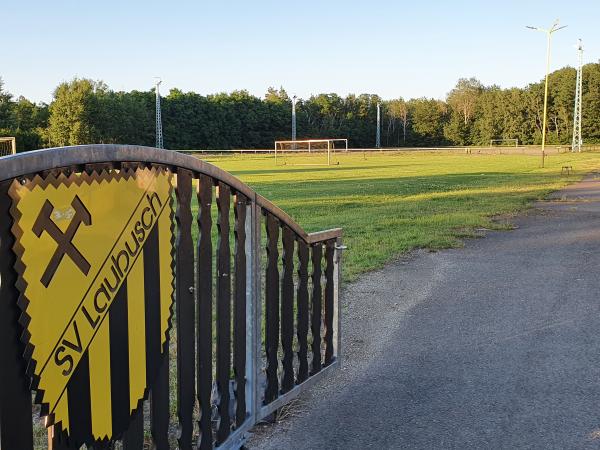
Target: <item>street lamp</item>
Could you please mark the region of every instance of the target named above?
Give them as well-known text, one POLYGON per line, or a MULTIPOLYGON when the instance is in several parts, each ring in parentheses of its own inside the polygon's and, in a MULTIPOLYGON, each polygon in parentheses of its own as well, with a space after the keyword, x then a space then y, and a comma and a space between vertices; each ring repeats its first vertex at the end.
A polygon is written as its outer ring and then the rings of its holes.
POLYGON ((559 21, 557 18, 556 20, 550 29, 545 29, 537 27, 530 26, 526 26, 526 28, 546 33, 547 37, 547 61, 545 81, 544 106, 543 111, 543 118, 542 141, 542 167, 544 167, 544 156, 546 133, 547 110, 548 90, 548 82, 550 66, 550 49, 551 35, 555 32, 566 27, 566 25, 559 27, 559 21))

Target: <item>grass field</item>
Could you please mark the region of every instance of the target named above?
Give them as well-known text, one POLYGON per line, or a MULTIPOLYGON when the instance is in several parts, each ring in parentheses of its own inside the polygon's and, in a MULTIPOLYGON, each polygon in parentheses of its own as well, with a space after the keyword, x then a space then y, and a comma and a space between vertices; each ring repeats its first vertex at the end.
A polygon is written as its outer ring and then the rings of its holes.
POLYGON ((301 165, 324 161, 324 156, 287 158, 295 165, 275 166, 272 156, 253 155, 213 157, 206 155, 202 158, 234 174, 284 210, 309 232, 338 227, 344 228, 344 243, 349 247, 344 256, 344 280, 351 280, 361 273, 377 268, 399 255, 416 248, 437 249, 460 246, 462 238, 474 235, 477 228, 501 229, 510 227, 508 220, 494 221, 495 216, 509 216, 525 208, 534 200, 542 198, 548 193, 580 178, 585 173, 600 167, 600 153, 556 154, 546 158, 545 168, 540 168, 542 158, 525 155, 468 155, 457 152, 400 152, 367 155, 365 161, 362 154, 336 155, 339 166, 301 165), (572 165, 575 174, 568 177, 560 174, 562 165, 572 165))

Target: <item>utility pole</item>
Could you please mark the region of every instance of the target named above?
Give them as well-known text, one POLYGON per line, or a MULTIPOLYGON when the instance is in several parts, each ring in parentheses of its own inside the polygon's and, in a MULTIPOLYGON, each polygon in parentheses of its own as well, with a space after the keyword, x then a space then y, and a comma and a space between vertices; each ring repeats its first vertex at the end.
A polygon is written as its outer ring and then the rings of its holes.
POLYGON ((156 101, 156 148, 160 148, 160 149, 164 148, 163 141, 162 120, 161 115, 161 111, 160 94, 159 87, 162 82, 161 78, 155 77, 156 81, 155 87, 156 101))
POLYGON ((545 29, 531 26, 527 26, 526 28, 546 33, 547 37, 546 67, 545 85, 544 100, 543 117, 542 136, 542 167, 544 167, 546 133, 547 111, 548 89, 548 82, 550 66, 550 49, 551 37, 553 33, 562 29, 567 26, 558 27, 559 22, 558 18, 554 23, 550 29, 545 29))
POLYGON ((377 120, 376 141, 376 148, 381 148, 381 117, 380 104, 378 101, 377 106, 377 120))
POLYGON ((583 143, 582 138, 581 126, 582 116, 582 77, 583 55, 583 49, 582 40, 579 38, 577 45, 578 60, 576 84, 575 102, 574 111, 574 121, 572 145, 572 152, 581 152, 583 143))

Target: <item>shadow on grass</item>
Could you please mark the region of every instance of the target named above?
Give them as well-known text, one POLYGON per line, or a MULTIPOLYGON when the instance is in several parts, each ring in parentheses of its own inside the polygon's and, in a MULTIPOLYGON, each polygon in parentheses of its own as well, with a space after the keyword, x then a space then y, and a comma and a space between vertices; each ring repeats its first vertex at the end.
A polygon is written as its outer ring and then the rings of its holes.
POLYGON ((377 169, 390 169, 390 166, 351 166, 335 165, 320 167, 311 166, 299 169, 293 165, 287 166, 278 166, 274 168, 268 169, 233 170, 229 171, 232 174, 236 176, 241 175, 255 175, 279 173, 288 173, 292 174, 299 173, 322 172, 330 171, 334 170, 339 171, 368 170, 377 169))
POLYGON ((333 199, 337 197, 374 195, 379 196, 408 196, 433 192, 448 192, 465 190, 475 188, 480 189, 501 188, 499 187, 538 186, 563 185, 565 180, 558 175, 546 173, 534 174, 517 174, 506 172, 489 172, 483 174, 469 173, 423 176, 390 177, 382 178, 332 179, 321 180, 308 179, 304 180, 300 179, 283 181, 253 182, 248 183, 252 188, 272 201, 282 201, 307 198, 313 201, 319 199, 333 199))
POLYGON ((484 174, 465 173, 414 177, 343 180, 323 180, 308 183, 302 180, 250 183, 255 190, 271 200, 289 214, 308 232, 337 227, 344 228, 344 239, 350 249, 344 256, 345 279, 353 279, 360 273, 378 268, 395 256, 416 248, 440 249, 462 245, 460 239, 472 234, 471 230, 481 227, 497 229, 506 227, 492 223, 491 217, 500 214, 513 213, 523 209, 531 202, 564 185, 565 180, 553 173, 527 173, 489 172, 484 174))

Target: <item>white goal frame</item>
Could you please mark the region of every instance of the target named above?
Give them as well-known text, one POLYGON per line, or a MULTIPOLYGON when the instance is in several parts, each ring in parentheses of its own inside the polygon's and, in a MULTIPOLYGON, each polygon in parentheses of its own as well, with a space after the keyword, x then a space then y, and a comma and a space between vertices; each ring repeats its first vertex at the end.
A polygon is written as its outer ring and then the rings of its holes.
POLYGON ((494 147, 495 146, 494 143, 510 142, 514 142, 515 146, 514 144, 515 149, 519 144, 518 138, 502 138, 500 139, 491 139, 490 142, 490 147, 494 147))
POLYGON ((16 154, 16 138, 14 137, 0 137, 0 143, 5 142, 10 142, 10 146, 11 148, 10 153, 6 153, 1 151, 1 148, 0 151, 0 157, 5 156, 11 155, 12 154, 16 154))
POLYGON ((342 138, 333 138, 331 139, 317 139, 297 140, 275 141, 274 147, 275 163, 277 166, 278 152, 281 153, 283 145, 291 145, 292 147, 288 152, 292 152, 296 151, 295 146, 297 144, 308 144, 308 148, 304 150, 311 154, 313 150, 318 150, 312 148, 313 144, 323 143, 327 143, 327 165, 331 165, 331 155, 332 151, 335 151, 335 142, 344 142, 344 151, 348 152, 348 139, 342 138))

